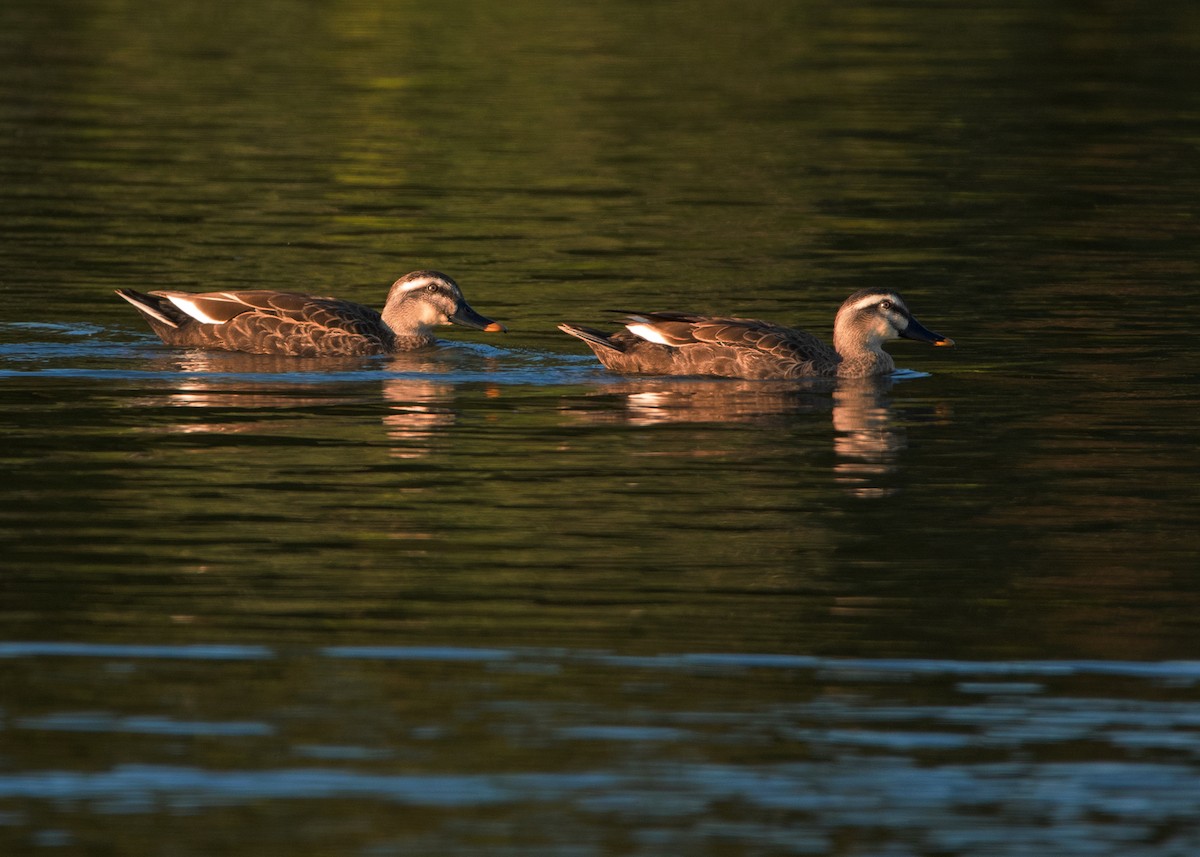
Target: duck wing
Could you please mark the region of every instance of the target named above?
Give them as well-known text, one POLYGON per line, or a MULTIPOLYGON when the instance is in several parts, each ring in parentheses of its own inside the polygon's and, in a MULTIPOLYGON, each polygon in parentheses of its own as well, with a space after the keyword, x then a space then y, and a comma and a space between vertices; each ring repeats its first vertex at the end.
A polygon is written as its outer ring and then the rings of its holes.
POLYGON ((154 296, 168 301, 181 311, 196 321, 207 324, 224 324, 245 313, 264 314, 297 321, 331 321, 335 319, 352 320, 371 317, 374 311, 356 304, 327 297, 270 290, 254 290, 200 293, 161 290, 149 292, 154 296))
POLYGON ((704 371, 707 366, 718 367, 721 375, 734 374, 739 377, 762 378, 786 378, 833 374, 840 359, 835 351, 812 334, 761 320, 735 317, 713 317, 671 312, 628 313, 625 320, 627 329, 643 339, 680 350, 679 360, 691 363, 698 374, 717 374, 704 371))
POLYGON ((158 302, 161 314, 174 321, 175 331, 159 334, 172 344, 196 345, 257 353, 303 356, 342 356, 378 353, 389 349, 393 336, 374 309, 329 297, 269 290, 248 290, 233 292, 193 293, 170 291, 150 292, 158 302))

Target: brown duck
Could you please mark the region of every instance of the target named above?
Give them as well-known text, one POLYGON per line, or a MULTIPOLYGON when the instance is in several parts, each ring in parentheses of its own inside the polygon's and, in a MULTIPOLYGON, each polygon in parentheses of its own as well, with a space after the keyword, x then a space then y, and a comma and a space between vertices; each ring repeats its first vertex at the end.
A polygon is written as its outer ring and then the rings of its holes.
POLYGON ((865 289, 849 295, 836 315, 832 348, 810 333, 755 319, 704 316, 669 312, 628 312, 624 330, 610 334, 580 326, 561 324, 559 329, 586 342, 606 368, 622 374, 714 376, 751 379, 856 378, 887 374, 895 370, 894 360, 881 346, 887 341, 901 337, 949 347, 953 341, 924 327, 915 319, 900 296, 892 291, 865 289))
POLYGON ((361 356, 408 351, 434 345, 433 326, 455 324, 489 332, 504 332, 504 326, 475 312, 465 300, 458 285, 448 276, 437 271, 421 270, 407 274, 392 285, 382 313, 362 305, 335 298, 268 290, 195 293, 156 290, 147 294, 124 288, 115 291, 142 314, 164 344, 295 357, 334 357, 361 356))

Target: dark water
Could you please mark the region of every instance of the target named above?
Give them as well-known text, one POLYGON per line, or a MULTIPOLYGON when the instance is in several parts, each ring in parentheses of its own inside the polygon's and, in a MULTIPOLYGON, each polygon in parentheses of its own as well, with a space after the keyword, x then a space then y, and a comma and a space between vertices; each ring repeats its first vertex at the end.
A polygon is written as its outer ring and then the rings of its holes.
POLYGON ((978 855, 1192 855, 1200 852, 1200 459, 1195 452, 1200 363, 1191 307, 1197 281, 1200 10, 1188 3, 633 3, 77 3, 16 0, 0 9, 0 831, 1 854, 978 855), (896 342, 896 378, 843 386, 613 378, 555 324, 607 324, 606 307, 687 309, 769 317, 827 334, 836 305, 856 287, 896 286, 926 324, 959 342, 953 350, 896 342), (510 326, 504 338, 456 329, 433 351, 342 364, 175 351, 161 347, 111 288, 304 288, 378 305, 393 278, 421 266, 452 273, 476 308, 510 326))

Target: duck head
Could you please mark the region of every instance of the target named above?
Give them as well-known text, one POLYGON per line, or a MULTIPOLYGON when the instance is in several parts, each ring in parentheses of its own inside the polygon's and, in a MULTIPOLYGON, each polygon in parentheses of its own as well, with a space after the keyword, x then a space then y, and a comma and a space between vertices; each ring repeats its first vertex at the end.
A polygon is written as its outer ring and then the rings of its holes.
POLYGON ((902 298, 895 291, 864 289, 851 294, 842 305, 835 318, 834 347, 842 355, 863 350, 879 352, 884 342, 900 338, 904 338, 931 343, 937 346, 953 346, 953 340, 927 329, 914 317, 902 298))
POLYGON ((454 324, 487 332, 503 332, 507 329, 501 324, 479 314, 468 304, 456 282, 445 274, 430 270, 413 271, 399 279, 391 287, 383 314, 384 320, 393 330, 400 331, 408 329, 427 330, 435 326, 454 324))

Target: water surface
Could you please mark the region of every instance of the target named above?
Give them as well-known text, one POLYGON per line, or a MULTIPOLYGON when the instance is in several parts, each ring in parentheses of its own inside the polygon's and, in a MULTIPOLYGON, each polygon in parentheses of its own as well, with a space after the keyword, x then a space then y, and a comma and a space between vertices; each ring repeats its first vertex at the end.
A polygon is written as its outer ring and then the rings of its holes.
POLYGON ((1200 365, 1187 304, 1196 278, 1197 11, 1182 1, 1145 8, 882 4, 391 4, 275 1, 214 12, 202 4, 9 3, 0 14, 0 458, 0 851, 17 854, 485 854, 1190 855, 1200 849, 1200 589, 1195 415, 1200 365), (898 288, 925 324, 957 340, 955 350, 893 343, 899 374, 877 382, 838 385, 612 377, 555 324, 611 325, 610 306, 766 316, 827 335, 838 303, 854 288, 898 288), (112 288, 302 288, 378 305, 393 278, 423 266, 450 272, 477 309, 511 328, 503 338, 452 328, 432 351, 346 362, 300 361, 163 348, 112 288))

